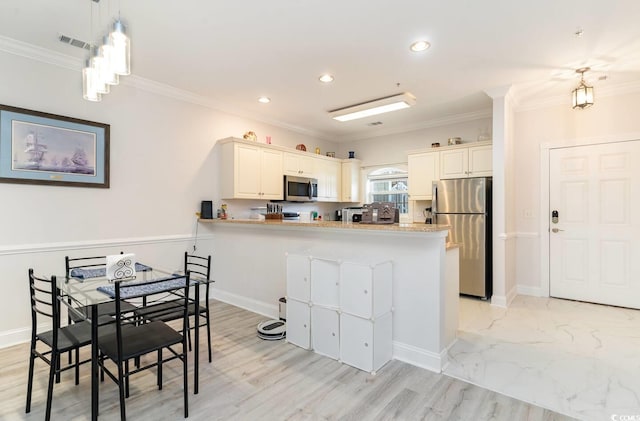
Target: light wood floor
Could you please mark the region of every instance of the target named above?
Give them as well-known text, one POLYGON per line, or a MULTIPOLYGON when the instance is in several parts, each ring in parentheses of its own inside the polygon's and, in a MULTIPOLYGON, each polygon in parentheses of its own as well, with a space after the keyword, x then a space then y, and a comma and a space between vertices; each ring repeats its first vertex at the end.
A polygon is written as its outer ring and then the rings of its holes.
MULTIPOLYGON (((256 326, 265 317, 219 302, 213 302, 212 327, 214 352, 213 363, 208 364, 206 352, 206 335, 201 335, 200 394, 189 393, 190 419, 199 420, 479 420, 569 420, 569 418, 446 376, 437 374, 397 361, 390 362, 374 376, 281 341, 263 341, 256 337, 256 326)), ((47 374, 45 363, 36 362, 31 414, 24 414, 28 360, 28 343, 0 350, 0 420, 42 420, 44 416, 47 374)), ((178 362, 170 362, 165 366, 163 391, 155 388, 155 371, 148 370, 131 378, 131 397, 126 401, 129 420, 183 420, 181 368, 178 362)), ((90 383, 87 366, 82 366, 80 386, 74 386, 72 371, 64 373, 61 383, 54 387, 52 420, 86 420, 90 418, 90 383)), ((119 420, 117 388, 108 378, 100 387, 100 420, 119 420)))

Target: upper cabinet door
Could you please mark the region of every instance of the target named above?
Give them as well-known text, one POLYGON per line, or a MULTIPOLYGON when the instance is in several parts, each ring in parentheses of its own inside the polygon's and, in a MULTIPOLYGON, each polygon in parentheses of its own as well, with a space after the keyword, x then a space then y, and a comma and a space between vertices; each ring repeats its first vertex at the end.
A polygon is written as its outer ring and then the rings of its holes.
POLYGON ((282 200, 284 196, 284 181, 282 171, 283 159, 282 152, 268 149, 262 149, 261 170, 261 199, 278 200, 282 200))
POLYGON ((468 177, 468 148, 458 148, 456 149, 440 151, 440 179, 463 178, 468 177))
POLYGON ((440 152, 428 152, 430 153, 408 154, 408 166, 409 200, 432 200, 432 182, 439 180, 440 172, 439 166, 440 152))
POLYGON ((468 169, 470 177, 492 176, 492 145, 485 146, 471 147, 470 146, 468 156, 469 162, 468 169))
POLYGON ((303 154, 285 152, 284 155, 284 161, 283 170, 284 174, 297 176, 312 177, 314 173, 314 157, 301 155, 303 154))
POLYGON ((234 193, 234 197, 239 198, 259 198, 261 190, 261 167, 262 151, 259 147, 240 144, 234 144, 234 179, 235 183, 234 193))

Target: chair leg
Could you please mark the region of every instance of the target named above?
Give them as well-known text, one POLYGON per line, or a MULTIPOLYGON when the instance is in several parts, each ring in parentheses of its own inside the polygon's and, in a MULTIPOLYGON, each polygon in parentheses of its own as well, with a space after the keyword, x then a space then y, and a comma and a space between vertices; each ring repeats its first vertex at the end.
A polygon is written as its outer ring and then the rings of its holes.
POLYGON ((162 356, 162 349, 159 349, 158 352, 158 357, 157 355, 158 360, 157 365, 158 363, 157 376, 157 381, 158 389, 162 391, 162 369, 163 365, 162 356))
POLYGON ((128 359, 125 363, 125 397, 129 399, 130 393, 129 372, 129 361, 128 359))
POLYGON ((56 384, 60 383, 61 377, 61 373, 60 369, 61 365, 61 355, 59 354, 55 354, 58 355, 54 358, 53 359, 54 353, 52 353, 52 364, 55 364, 55 368, 56 372, 55 381, 56 384))
POLYGON ((207 329, 208 349, 208 353, 209 361, 211 364, 212 360, 212 351, 211 334, 210 319, 209 310, 207 307, 206 312, 206 316, 207 322, 206 320, 207 329))
POLYGON ((28 387, 26 401, 26 408, 25 412, 30 414, 31 405, 31 401, 33 381, 34 367, 35 360, 35 356, 33 351, 35 347, 35 343, 32 341, 31 349, 30 354, 29 368, 28 381, 28 387))
POLYGON ((188 371, 187 364, 188 360, 184 341, 183 339, 182 346, 182 353, 183 373, 184 383, 183 388, 184 392, 184 418, 188 418, 188 371))
MULTIPOLYGON (((191 353, 192 349, 191 334, 190 330, 189 319, 189 318, 187 318, 187 325, 186 330, 188 334, 188 344, 189 350, 191 353)), ((198 317, 196 313, 195 317, 198 317)))
POLYGON ((123 362, 118 362, 118 383, 119 391, 120 409, 121 421, 126 421, 125 398, 125 384, 123 372, 123 362))
POLYGON ((79 348, 76 348, 75 351, 75 385, 78 385, 79 383, 79 348))
POLYGON ((49 373, 49 377, 47 395, 46 408, 45 417, 45 421, 50 421, 51 417, 51 409, 53 389, 55 379, 56 375, 56 362, 59 364, 60 354, 52 351, 51 357, 51 361, 49 373))

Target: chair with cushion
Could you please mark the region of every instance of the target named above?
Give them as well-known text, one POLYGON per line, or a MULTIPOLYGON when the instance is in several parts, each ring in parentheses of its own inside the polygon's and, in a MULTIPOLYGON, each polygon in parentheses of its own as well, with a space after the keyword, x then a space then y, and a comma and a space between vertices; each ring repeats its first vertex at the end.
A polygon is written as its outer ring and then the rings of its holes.
MULTIPOLYGON (((174 301, 157 303, 148 303, 145 307, 137 309, 134 313, 145 320, 166 322, 178 319, 181 317, 180 307, 183 300, 180 298, 174 301), (160 308, 165 311, 159 312, 160 308)), ((184 273, 189 272, 193 280, 202 279, 209 280, 211 271, 211 256, 203 257, 195 255, 191 255, 186 252, 184 254, 184 273)), ((208 352, 209 362, 212 362, 212 353, 210 319, 209 286, 211 282, 207 282, 205 288, 205 301, 204 305, 196 304, 194 300, 190 300, 189 309, 189 316, 193 316, 197 315, 203 319, 199 325, 207 327, 208 352)), ((189 331, 189 348, 191 351, 191 336, 189 331)), ((195 328, 195 323, 190 324, 190 330, 195 328)))
POLYGON ((75 368, 75 384, 79 384, 79 365, 91 360, 79 361, 79 348, 91 344, 91 328, 88 322, 75 323, 65 327, 60 327, 60 295, 56 283, 55 275, 51 279, 36 277, 32 268, 28 270, 31 308, 32 327, 27 394, 26 401, 26 413, 30 413, 35 359, 39 358, 49 364, 49 376, 46 407, 45 420, 50 420, 54 378, 57 377, 58 383, 60 373, 71 368, 75 368), (68 351, 75 351, 75 363, 62 367, 60 365, 60 354, 68 351), (38 327, 43 325, 42 318, 50 319, 52 328, 44 332, 38 332, 38 327))
POLYGON ((190 287, 189 272, 185 276, 177 276, 149 281, 143 283, 137 282, 115 281, 112 286, 114 293, 115 316, 114 320, 115 332, 99 336, 99 348, 100 352, 99 363, 102 370, 118 385, 119 389, 121 420, 126 420, 125 397, 129 397, 129 377, 134 374, 157 366, 157 387, 162 390, 162 372, 163 364, 174 359, 182 360, 183 369, 184 393, 184 417, 188 418, 187 337, 188 329, 188 302, 183 300, 180 310, 182 315, 182 322, 179 331, 160 321, 153 321, 139 325, 137 318, 123 308, 128 299, 135 299, 149 293, 149 289, 159 288, 162 292, 166 292, 188 296, 190 287), (133 370, 129 370, 129 361, 139 359, 149 353, 158 353, 155 362, 137 367, 133 370), (107 361, 111 360, 116 366, 116 370, 110 371, 107 361), (169 351, 168 358, 163 355, 164 349, 169 351))

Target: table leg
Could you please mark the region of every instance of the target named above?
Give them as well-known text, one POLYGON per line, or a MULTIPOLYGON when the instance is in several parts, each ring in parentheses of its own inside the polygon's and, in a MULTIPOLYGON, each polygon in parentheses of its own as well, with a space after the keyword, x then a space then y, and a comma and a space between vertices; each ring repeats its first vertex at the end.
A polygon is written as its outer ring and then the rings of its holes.
POLYGON ((199 283, 195 285, 195 312, 194 321, 195 325, 194 344, 194 394, 198 394, 198 388, 199 378, 198 374, 199 368, 199 321, 200 317, 199 312, 199 293, 200 287, 199 283))
POLYGON ((91 401, 92 405, 91 418, 93 421, 97 421, 99 404, 98 399, 99 376, 98 353, 98 306, 95 304, 91 306, 91 386, 91 401))

